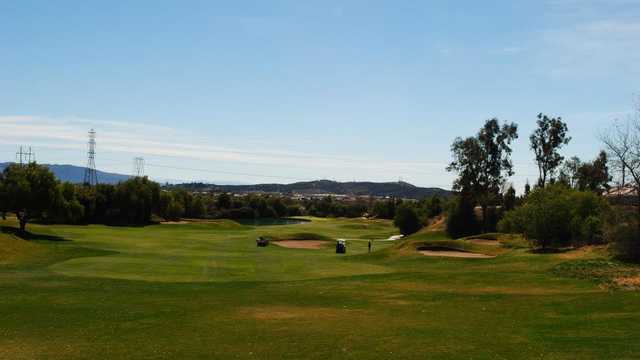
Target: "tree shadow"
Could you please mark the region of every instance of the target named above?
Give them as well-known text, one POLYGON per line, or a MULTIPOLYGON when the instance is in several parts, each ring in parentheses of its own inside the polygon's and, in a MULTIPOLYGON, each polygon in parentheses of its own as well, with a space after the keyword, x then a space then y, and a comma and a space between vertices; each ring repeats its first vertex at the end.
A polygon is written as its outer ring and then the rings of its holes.
POLYGON ((544 248, 546 249, 540 248, 532 249, 528 251, 529 253, 536 254, 560 254, 569 252, 575 250, 575 248, 567 247, 563 248, 544 248))
POLYGON ((65 242, 72 241, 58 236, 53 235, 37 234, 26 231, 22 231, 18 228, 6 226, 0 226, 0 232, 10 234, 21 238, 28 241, 44 241, 61 242, 65 242))

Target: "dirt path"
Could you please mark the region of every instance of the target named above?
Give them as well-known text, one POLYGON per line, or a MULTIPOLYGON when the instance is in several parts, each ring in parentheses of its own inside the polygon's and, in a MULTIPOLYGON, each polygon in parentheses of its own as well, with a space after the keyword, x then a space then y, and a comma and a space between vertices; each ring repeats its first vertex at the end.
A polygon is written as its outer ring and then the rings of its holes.
POLYGON ((491 256, 483 254, 474 253, 458 251, 441 251, 427 250, 423 250, 418 252, 425 256, 436 257, 441 257, 462 258, 485 259, 495 258, 491 256))
POLYGON ((272 243, 276 245, 287 248, 300 249, 321 249, 325 247, 328 241, 304 240, 284 240, 282 241, 276 241, 272 243))

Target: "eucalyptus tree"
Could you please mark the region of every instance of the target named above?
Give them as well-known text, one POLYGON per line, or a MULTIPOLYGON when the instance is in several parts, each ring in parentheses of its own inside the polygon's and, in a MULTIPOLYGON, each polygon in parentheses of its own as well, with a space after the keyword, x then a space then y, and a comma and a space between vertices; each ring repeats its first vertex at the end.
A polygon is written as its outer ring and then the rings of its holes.
POLYGON ((484 231, 488 228, 488 214, 487 210, 490 205, 494 204, 503 185, 508 178, 514 174, 511 158, 512 151, 511 144, 518 137, 517 124, 504 122, 501 126, 499 119, 494 118, 486 121, 485 125, 480 129, 477 135, 472 137, 455 139, 451 147, 453 160, 447 168, 448 171, 457 173, 458 177, 455 181, 453 186, 454 190, 459 191, 463 197, 473 198, 482 208, 484 231))
POLYGON ((555 118, 551 118, 546 115, 538 114, 537 127, 530 137, 530 145, 535 154, 535 158, 539 172, 538 186, 544 187, 553 177, 557 168, 562 164, 564 157, 560 155, 559 151, 563 146, 568 144, 572 138, 568 136, 568 126, 563 122, 561 117, 555 118))

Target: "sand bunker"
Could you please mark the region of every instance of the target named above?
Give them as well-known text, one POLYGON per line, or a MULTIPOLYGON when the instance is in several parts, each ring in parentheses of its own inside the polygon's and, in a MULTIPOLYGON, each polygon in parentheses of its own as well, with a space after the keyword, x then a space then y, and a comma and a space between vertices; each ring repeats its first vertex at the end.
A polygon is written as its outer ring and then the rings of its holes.
POLYGON ((466 252, 451 250, 421 250, 418 252, 425 256, 436 257, 442 257, 461 258, 484 259, 488 259, 495 257, 483 254, 474 253, 466 252))
POLYGON ((314 240, 285 240, 281 241, 276 241, 272 243, 282 247, 288 248, 301 249, 320 249, 324 247, 327 243, 326 241, 314 240))
POLYGON ((489 246, 501 246, 501 244, 500 242, 496 240, 476 239, 471 239, 467 241, 473 244, 489 246))

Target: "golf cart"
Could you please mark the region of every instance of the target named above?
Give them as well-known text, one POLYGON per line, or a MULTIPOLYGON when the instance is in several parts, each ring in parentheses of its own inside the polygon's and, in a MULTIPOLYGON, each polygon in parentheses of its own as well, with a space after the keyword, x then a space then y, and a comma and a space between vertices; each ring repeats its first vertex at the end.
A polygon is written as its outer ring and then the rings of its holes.
POLYGON ((265 238, 261 236, 257 238, 256 242, 258 247, 267 247, 269 244, 269 239, 265 238))
POLYGON ((338 239, 336 243, 336 253, 339 254, 346 254, 346 241, 342 239, 338 239))

